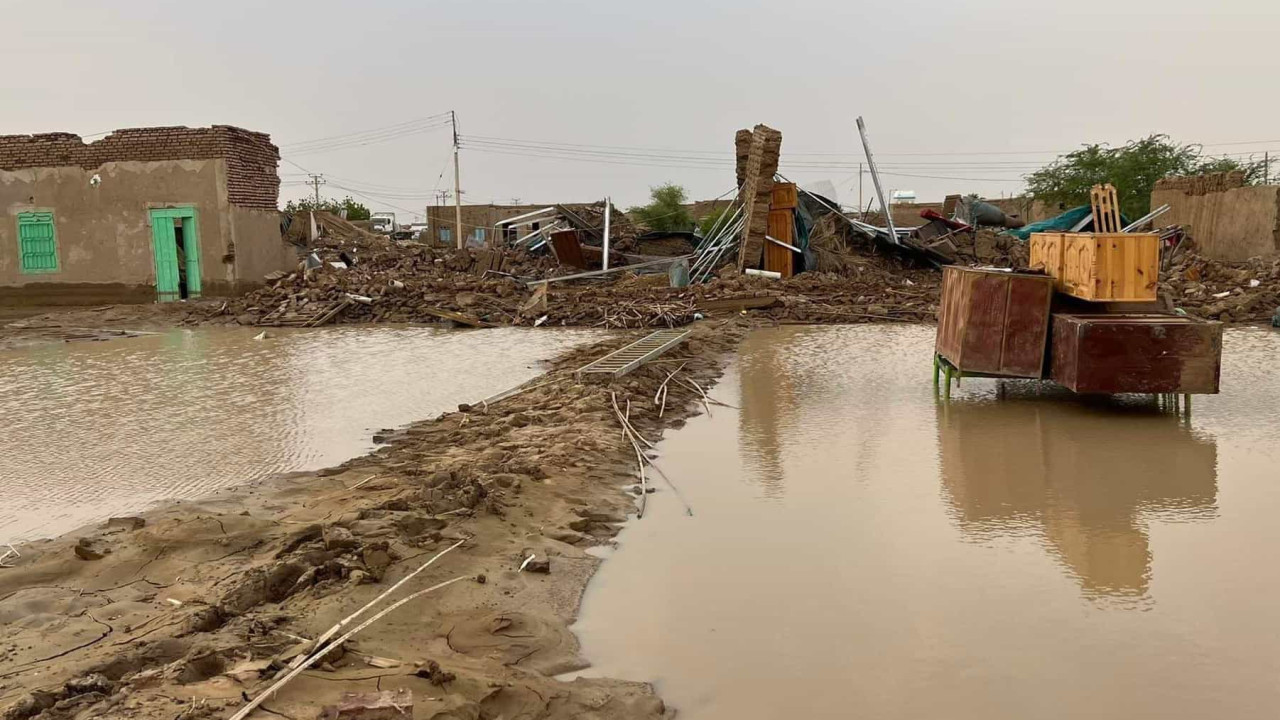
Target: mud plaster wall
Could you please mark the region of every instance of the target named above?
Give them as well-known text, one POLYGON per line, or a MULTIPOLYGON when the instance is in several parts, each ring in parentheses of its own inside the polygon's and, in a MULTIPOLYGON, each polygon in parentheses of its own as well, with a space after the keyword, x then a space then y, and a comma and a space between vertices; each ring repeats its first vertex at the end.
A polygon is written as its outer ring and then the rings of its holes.
POLYGON ((1158 226, 1187 225, 1202 254, 1214 260, 1236 262, 1259 256, 1275 256, 1280 250, 1280 186, 1254 186, 1192 194, 1178 188, 1157 185, 1151 196, 1152 209, 1168 203, 1172 209, 1157 221, 1158 226))
POLYGON ((279 212, 238 207, 233 205, 229 209, 230 216, 231 238, 234 244, 234 267, 232 292, 239 293, 264 282, 264 276, 276 270, 290 271, 296 268, 300 260, 299 250, 292 244, 282 239, 280 229, 280 216, 279 212))
POLYGON ((234 287, 234 267, 222 261, 232 236, 222 179, 226 167, 223 160, 176 160, 157 162, 112 162, 95 169, 63 167, 0 171, 0 286, 27 287, 37 294, 63 284, 116 286, 120 292, 139 299, 148 294, 154 300, 154 289, 140 293, 139 287, 154 288, 155 276, 149 208, 189 204, 197 211, 202 279, 207 295, 234 287), (53 211, 59 261, 58 272, 27 274, 20 272, 16 214, 30 210, 53 211), (102 178, 97 188, 89 183, 95 173, 102 178))

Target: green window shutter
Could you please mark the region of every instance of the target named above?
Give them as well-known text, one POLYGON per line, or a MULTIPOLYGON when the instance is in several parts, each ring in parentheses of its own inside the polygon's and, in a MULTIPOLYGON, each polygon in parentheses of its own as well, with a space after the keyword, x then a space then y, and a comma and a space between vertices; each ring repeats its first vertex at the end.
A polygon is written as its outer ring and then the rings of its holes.
POLYGON ((42 273, 57 272, 59 268, 54 217, 52 212, 24 212, 17 215, 20 271, 24 273, 42 273))

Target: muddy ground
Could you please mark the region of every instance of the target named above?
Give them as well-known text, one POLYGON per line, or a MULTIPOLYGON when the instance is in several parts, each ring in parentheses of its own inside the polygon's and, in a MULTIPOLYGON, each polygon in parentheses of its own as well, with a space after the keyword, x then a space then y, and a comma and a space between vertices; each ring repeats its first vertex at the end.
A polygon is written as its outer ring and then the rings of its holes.
MULTIPOLYGON (((161 719, 228 718, 265 689, 312 640, 438 553, 462 541, 375 610, 410 593, 456 577, 462 580, 417 599, 385 617, 273 695, 252 717, 313 718, 345 692, 408 689, 416 718, 658 718, 672 715, 647 684, 603 679, 554 680, 554 675, 586 666, 570 631, 584 587, 599 562, 585 549, 608 542, 637 507, 636 455, 613 410, 613 396, 642 436, 654 441, 699 410, 702 388, 711 388, 746 326, 741 320, 705 320, 694 324, 691 339, 668 355, 613 383, 576 380, 571 370, 639 335, 633 331, 564 355, 520 394, 409 426, 377 451, 328 470, 289 476, 111 522, 60 538, 23 545, 0 572, 0 704, 5 720, 117 718, 161 719), (664 380, 677 367, 661 418, 653 398, 664 380), (518 570, 530 554, 549 562, 549 573, 518 570)), ((653 476, 657 502, 677 502, 671 488, 653 476)))

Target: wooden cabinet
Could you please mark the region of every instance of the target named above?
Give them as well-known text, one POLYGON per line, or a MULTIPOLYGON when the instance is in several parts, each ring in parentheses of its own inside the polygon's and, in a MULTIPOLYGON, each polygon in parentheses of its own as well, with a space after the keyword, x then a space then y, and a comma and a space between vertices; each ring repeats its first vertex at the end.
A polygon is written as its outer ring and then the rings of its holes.
POLYGON ((1033 267, 1041 267, 1054 278, 1057 291, 1083 300, 1117 302, 1155 301, 1157 296, 1160 244, 1159 235, 1151 233, 1033 233, 1030 242, 1030 262, 1033 267))
POLYGON ((1054 313, 1053 324, 1051 376, 1055 382, 1078 393, 1170 393, 1213 394, 1219 392, 1222 342, 1222 324, 1176 315, 1136 314, 1125 315, 1109 314, 1080 315, 1054 313))
MULTIPOLYGON (((779 272, 784 279, 792 277, 794 273, 794 253, 790 250, 766 239, 763 268, 768 271, 779 272)), ((771 209, 768 214, 768 236, 793 246, 795 241, 793 209, 771 209)))
POLYGON ((1012 377, 1041 378, 1045 376, 1046 343, 1048 337, 1053 279, 1047 276, 947 266, 943 271, 943 287, 935 352, 962 372, 1012 377))

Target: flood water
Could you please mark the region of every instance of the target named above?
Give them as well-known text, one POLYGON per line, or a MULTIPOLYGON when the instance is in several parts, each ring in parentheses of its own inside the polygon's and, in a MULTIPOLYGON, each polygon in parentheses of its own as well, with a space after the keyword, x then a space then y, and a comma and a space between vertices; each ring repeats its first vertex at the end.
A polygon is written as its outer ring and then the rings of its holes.
POLYGON ((273 337, 255 342, 256 328, 182 330, 109 342, 48 345, 0 353, 0 413, 4 427, 0 449, 0 543, 51 536, 101 518, 137 511, 161 499, 194 497, 276 473, 324 468, 370 450, 374 431, 423 419, 510 388, 541 373, 540 362, 597 335, 590 332, 507 329, 453 331, 425 328, 361 327, 270 331, 273 337))
POLYGON ((593 674, 651 681, 683 719, 761 718, 1270 718, 1280 707, 1280 564, 1273 560, 1280 539, 1280 378, 1270 366, 1280 354, 1280 332, 1232 329, 1225 338, 1223 394, 1195 397, 1189 424, 1142 398, 1088 401, 1032 383, 968 379, 947 405, 935 400, 930 381, 932 328, 863 326, 759 330, 744 341, 736 367, 711 394, 741 408, 695 419, 660 445, 662 467, 695 512, 692 518, 661 480, 644 519, 631 522, 587 591, 577 630, 593 674))

